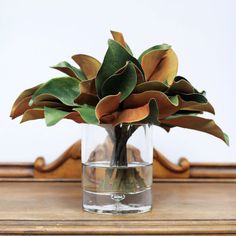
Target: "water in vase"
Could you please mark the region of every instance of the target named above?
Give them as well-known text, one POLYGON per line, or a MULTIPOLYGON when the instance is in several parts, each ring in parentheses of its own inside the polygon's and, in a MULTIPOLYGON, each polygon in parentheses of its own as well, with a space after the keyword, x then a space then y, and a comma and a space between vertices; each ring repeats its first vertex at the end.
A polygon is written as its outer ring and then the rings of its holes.
POLYGON ((99 162, 91 162, 83 164, 83 204, 84 210, 91 212, 120 214, 125 213, 139 213, 148 211, 151 209, 152 199, 151 189, 152 181, 152 166, 150 163, 132 162, 127 165, 129 166, 110 166, 110 162, 104 161, 99 162))

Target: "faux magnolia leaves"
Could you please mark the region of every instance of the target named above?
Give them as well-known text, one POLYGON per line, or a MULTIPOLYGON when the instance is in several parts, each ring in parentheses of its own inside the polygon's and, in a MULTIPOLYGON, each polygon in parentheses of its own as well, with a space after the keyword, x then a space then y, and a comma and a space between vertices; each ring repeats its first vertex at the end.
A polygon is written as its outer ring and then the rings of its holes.
POLYGON ((86 123, 99 125, 108 124, 115 126, 123 123, 134 124, 140 124, 147 123, 157 125, 163 128, 167 131, 176 126, 205 132, 215 136, 221 139, 228 144, 228 138, 216 124, 213 120, 205 119, 198 116, 204 112, 214 113, 214 109, 205 96, 205 92, 199 92, 183 77, 177 76, 178 60, 176 55, 171 46, 164 44, 152 47, 143 52, 138 59, 135 58, 121 33, 112 31, 113 40, 108 40, 108 49, 102 63, 90 56, 82 54, 72 56, 72 58, 80 68, 71 65, 67 62, 62 62, 52 67, 66 74, 66 77, 62 77, 54 78, 45 83, 23 91, 14 103, 11 113, 11 117, 14 118, 23 115, 22 122, 32 120, 45 118, 47 126, 53 126, 62 119, 70 119, 78 123, 86 123))

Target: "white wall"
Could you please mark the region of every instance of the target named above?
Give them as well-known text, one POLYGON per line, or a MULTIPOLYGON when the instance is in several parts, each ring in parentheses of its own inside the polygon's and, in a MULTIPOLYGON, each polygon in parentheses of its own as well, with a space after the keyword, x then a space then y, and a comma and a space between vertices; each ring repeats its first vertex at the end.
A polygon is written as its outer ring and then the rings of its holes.
POLYGON ((209 99, 215 107, 216 111, 215 121, 229 134, 231 141, 231 146, 227 147, 223 142, 211 136, 199 132, 175 128, 168 134, 156 127, 155 134, 155 145, 172 160, 176 161, 180 156, 186 156, 193 161, 215 161, 232 162, 236 161, 236 152, 235 105, 234 101, 236 90, 236 79, 235 75, 236 61, 236 1, 232 0, 177 0, 121 0, 117 1, 101 0, 97 1, 51 0, 0 0, 0 79, 1 83, 0 102, 1 113, 0 118, 0 161, 33 161, 36 156, 42 155, 51 161, 76 140, 80 138, 80 127, 71 121, 63 121, 59 124, 50 128, 45 127, 44 120, 31 122, 20 125, 18 120, 11 121, 9 117, 10 108, 16 97, 22 90, 45 81, 52 77, 61 76, 60 72, 54 71, 48 67, 64 60, 70 60, 70 56, 77 53, 91 54, 101 60, 107 48, 107 40, 110 36, 109 30, 111 29, 123 32, 129 44, 137 56, 145 49, 151 46, 165 42, 171 44, 179 56, 179 74, 190 80, 197 88, 206 90, 209 99))

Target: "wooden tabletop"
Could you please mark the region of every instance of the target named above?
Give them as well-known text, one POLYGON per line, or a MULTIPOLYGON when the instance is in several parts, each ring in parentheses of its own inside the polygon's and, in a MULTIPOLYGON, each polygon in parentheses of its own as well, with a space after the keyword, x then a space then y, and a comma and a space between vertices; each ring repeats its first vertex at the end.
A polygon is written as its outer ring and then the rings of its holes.
POLYGON ((24 233, 28 235, 38 234, 51 235, 89 235, 93 234, 108 235, 135 234, 139 235, 150 234, 179 234, 183 235, 192 234, 229 234, 236 233, 236 180, 192 180, 162 180, 156 181, 153 185, 153 209, 151 212, 142 214, 116 215, 100 215, 92 213, 87 213, 82 211, 81 194, 81 182, 73 180, 68 181, 60 180, 0 180, 0 233, 4 235, 9 234, 15 235, 24 233))

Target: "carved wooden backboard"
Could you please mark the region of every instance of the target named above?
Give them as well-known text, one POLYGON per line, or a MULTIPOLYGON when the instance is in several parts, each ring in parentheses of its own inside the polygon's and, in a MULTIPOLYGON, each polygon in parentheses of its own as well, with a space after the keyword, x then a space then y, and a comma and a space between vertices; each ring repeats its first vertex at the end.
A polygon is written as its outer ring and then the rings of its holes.
MULTIPOLYGON (((61 155, 52 162, 47 164, 45 161, 44 157, 39 157, 32 163, 0 163, 0 178, 65 178, 80 179, 81 177, 82 164, 81 163, 81 144, 80 139, 70 147, 61 155)), ((153 166, 153 176, 155 179, 162 178, 236 178, 236 163, 229 163, 225 164, 219 163, 192 163, 188 161, 188 159, 183 157, 179 159, 179 164, 174 164, 167 159, 160 151, 154 149, 153 166)))

